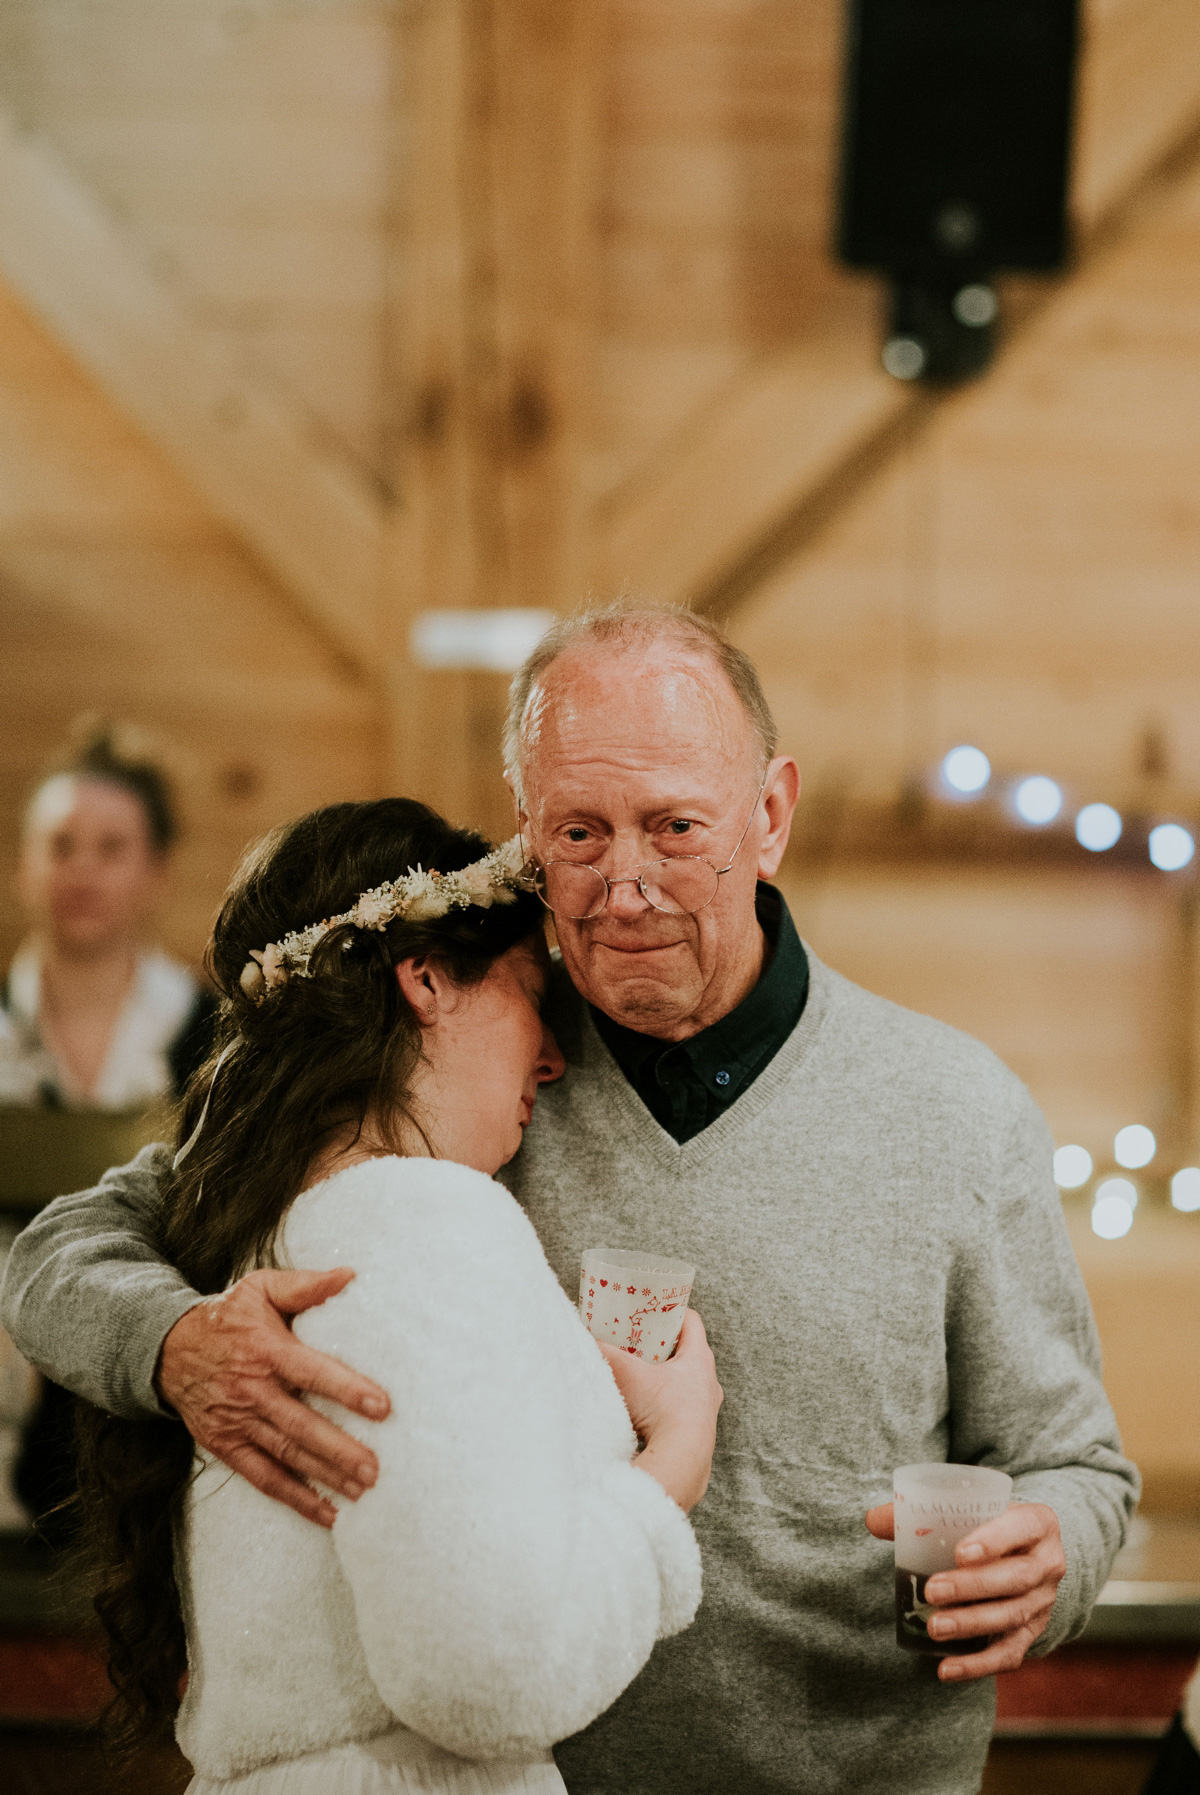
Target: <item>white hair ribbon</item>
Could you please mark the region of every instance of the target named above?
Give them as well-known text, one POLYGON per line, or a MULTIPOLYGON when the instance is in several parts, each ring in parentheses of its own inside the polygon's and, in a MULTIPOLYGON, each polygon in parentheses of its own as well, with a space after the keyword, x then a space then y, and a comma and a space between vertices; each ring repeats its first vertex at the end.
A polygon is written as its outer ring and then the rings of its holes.
POLYGON ((223 1063, 233 1049, 237 1041, 232 1041, 225 1046, 219 1056, 200 1116, 189 1138, 179 1149, 173 1159, 172 1170, 177 1171, 198 1140, 206 1120, 216 1079, 223 1063))

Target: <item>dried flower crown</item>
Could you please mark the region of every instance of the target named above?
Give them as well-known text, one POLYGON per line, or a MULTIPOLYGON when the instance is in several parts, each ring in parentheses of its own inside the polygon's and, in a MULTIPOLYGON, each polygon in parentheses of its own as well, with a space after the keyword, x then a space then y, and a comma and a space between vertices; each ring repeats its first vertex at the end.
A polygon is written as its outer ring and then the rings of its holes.
POLYGON ((525 869, 525 856, 520 837, 516 836, 484 857, 454 872, 426 871, 419 866, 360 895, 350 910, 289 934, 261 950, 253 950, 238 980, 244 993, 258 1003, 294 976, 311 977, 310 961, 318 945, 332 930, 348 926, 382 932, 393 920, 428 921, 445 915, 450 909, 513 903, 518 891, 532 888, 525 869))

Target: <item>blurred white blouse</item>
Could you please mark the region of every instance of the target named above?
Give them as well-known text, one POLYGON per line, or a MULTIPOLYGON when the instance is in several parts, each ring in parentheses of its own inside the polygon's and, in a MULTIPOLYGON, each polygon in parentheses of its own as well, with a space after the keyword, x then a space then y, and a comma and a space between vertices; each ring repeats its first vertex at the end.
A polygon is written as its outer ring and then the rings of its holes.
POLYGON ((196 1012, 201 990, 189 970, 156 949, 140 953, 129 994, 117 1021, 101 1071, 91 1092, 82 1091, 68 1068, 43 1041, 39 1025, 41 970, 37 944, 26 944, 12 960, 0 1012, 0 1103, 124 1110, 142 1108, 173 1092, 171 1049, 196 1012))

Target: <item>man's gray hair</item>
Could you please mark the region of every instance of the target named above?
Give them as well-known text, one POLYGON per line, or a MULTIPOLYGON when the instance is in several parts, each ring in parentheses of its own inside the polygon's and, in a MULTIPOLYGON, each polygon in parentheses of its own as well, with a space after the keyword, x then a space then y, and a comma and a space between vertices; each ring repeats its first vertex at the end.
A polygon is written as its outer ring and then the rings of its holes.
POLYGON ((777 753, 778 731, 753 661, 727 638, 719 625, 682 607, 660 607, 624 600, 581 610, 555 623, 541 638, 511 682, 503 742, 505 770, 519 799, 522 795, 520 757, 522 735, 531 695, 549 666, 568 649, 582 642, 632 644, 671 639, 713 660, 724 673, 742 705, 758 739, 764 768, 777 753))

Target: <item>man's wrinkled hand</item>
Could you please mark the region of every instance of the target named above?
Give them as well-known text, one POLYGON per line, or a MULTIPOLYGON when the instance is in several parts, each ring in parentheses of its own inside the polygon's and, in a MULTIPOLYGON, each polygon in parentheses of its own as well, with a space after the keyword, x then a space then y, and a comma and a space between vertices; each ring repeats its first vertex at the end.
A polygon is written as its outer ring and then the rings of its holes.
POLYGON ((301 1343, 292 1332, 289 1317, 337 1295, 355 1275, 348 1267, 321 1273, 264 1270, 248 1274, 223 1293, 196 1304, 171 1329, 164 1340, 155 1381, 161 1400, 176 1411, 196 1441, 266 1494, 280 1500, 310 1520, 331 1527, 337 1515, 334 1505, 311 1487, 313 1480, 354 1500, 376 1481, 379 1464, 371 1451, 299 1399, 300 1391, 324 1396, 372 1420, 382 1420, 391 1409, 387 1393, 333 1358, 301 1343))
MULTIPOLYGON (((942 1611, 927 1622, 930 1637, 940 1642, 990 1636, 990 1643, 981 1651, 941 1659, 938 1677, 947 1681, 972 1680, 1016 1669, 1046 1628, 1066 1565, 1057 1514, 1047 1505, 1013 1503, 1005 1513, 966 1536, 956 1547, 956 1569, 931 1575, 924 1589, 925 1600, 942 1611)), ((893 1539, 893 1506, 889 1503, 871 1509, 866 1516, 867 1529, 878 1539, 893 1539)))

